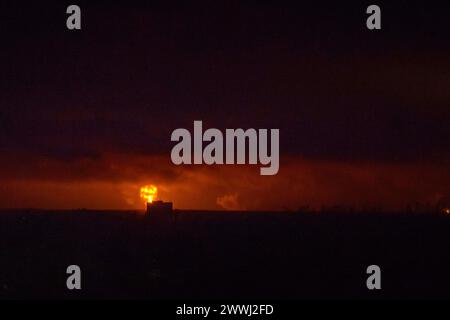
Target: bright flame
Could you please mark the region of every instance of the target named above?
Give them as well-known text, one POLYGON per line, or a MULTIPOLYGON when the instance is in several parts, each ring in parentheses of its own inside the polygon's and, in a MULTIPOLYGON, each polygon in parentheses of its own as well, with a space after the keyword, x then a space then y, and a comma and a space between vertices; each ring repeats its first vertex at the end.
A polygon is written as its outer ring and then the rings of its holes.
POLYGON ((140 197, 146 200, 147 203, 151 203, 156 199, 157 191, 157 187, 153 185, 145 185, 140 188, 140 197))
POLYGON ((450 215, 450 208, 444 208, 443 211, 443 213, 450 215))

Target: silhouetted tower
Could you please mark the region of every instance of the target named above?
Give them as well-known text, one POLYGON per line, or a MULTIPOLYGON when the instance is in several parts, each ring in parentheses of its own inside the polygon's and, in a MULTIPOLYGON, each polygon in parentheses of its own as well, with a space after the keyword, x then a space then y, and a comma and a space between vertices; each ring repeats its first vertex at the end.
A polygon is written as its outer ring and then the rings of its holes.
POLYGON ((147 204, 147 208, 146 215, 153 220, 165 221, 169 221, 173 219, 173 203, 171 202, 166 202, 159 200, 148 203, 147 204))

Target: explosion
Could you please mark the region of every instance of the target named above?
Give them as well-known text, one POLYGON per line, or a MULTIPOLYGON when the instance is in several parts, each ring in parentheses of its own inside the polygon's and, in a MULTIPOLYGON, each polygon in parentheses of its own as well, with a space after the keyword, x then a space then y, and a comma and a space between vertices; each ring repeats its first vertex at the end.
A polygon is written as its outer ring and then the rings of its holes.
POLYGON ((140 188, 140 196, 141 198, 146 200, 147 203, 151 203, 156 199, 157 191, 157 187, 153 185, 145 185, 140 188))

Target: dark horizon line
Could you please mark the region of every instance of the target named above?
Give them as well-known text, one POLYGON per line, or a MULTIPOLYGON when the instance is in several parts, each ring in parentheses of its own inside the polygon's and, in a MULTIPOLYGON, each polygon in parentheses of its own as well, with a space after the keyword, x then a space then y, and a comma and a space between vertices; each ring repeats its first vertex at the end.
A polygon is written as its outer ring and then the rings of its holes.
MULTIPOLYGON (((444 210, 447 208, 437 208, 431 209, 421 208, 423 209, 406 208, 394 210, 379 208, 371 208, 363 209, 359 208, 331 206, 320 209, 308 209, 300 208, 295 210, 291 209, 275 210, 243 210, 209 209, 173 209, 173 213, 197 213, 201 214, 216 213, 245 214, 319 214, 323 213, 340 214, 363 214, 367 213, 376 214, 436 214, 445 215, 444 210)), ((65 213, 74 212, 99 213, 122 213, 145 214, 147 210, 143 209, 97 209, 81 208, 59 209, 23 207, 24 208, 0 208, 0 213, 15 212, 37 211, 50 213, 59 212, 65 213)))

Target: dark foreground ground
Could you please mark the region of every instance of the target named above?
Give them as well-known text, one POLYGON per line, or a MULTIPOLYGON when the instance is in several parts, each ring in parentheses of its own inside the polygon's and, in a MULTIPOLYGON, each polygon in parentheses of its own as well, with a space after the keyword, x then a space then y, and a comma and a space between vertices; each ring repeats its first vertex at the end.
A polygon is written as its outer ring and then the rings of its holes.
POLYGON ((177 212, 176 222, 168 223, 156 223, 134 212, 96 212, 74 211, 49 212, 20 210, 0 213, 0 298, 143 298, 147 299, 174 298, 180 299, 195 298, 287 298, 450 298, 450 216, 399 214, 358 214, 228 213, 211 213, 177 212), (82 290, 77 292, 66 290, 66 267, 73 263, 82 268, 82 290), (378 264, 382 270, 382 291, 375 292, 366 290, 366 266, 378 264))

